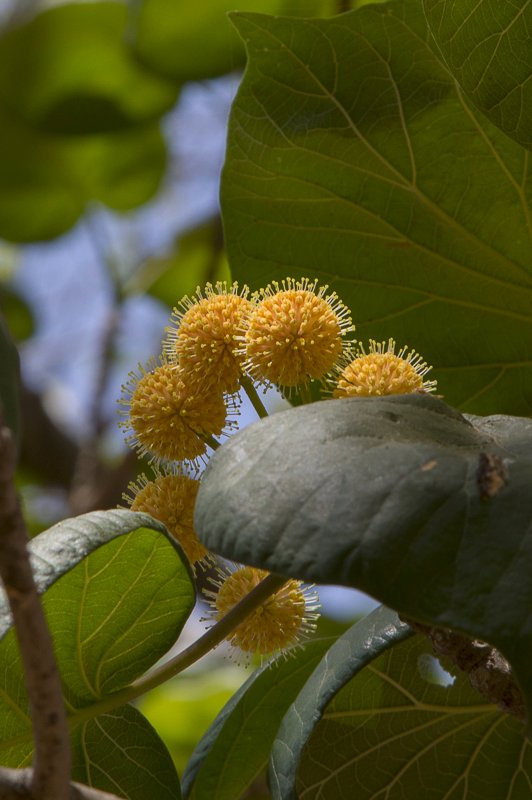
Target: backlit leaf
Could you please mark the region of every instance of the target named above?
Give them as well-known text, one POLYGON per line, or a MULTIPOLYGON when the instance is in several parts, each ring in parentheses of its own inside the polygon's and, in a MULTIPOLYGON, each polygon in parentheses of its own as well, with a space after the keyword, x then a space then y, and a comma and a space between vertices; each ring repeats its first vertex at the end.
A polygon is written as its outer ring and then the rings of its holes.
POLYGON ((246 44, 249 63, 232 111, 221 196, 228 257, 234 277, 256 289, 277 278, 308 276, 330 284, 353 311, 357 338, 394 339, 419 350, 434 367, 440 390, 452 404, 471 412, 529 414, 532 408, 532 271, 528 197, 530 190, 528 153, 470 106, 427 43, 429 36, 420 2, 392 0, 328 19, 299 20, 241 13, 231 16, 246 44))
POLYGON ((532 150, 532 52, 530 34, 532 26, 532 6, 528 0, 519 0, 503 3, 496 0, 422 0, 428 23, 438 49, 452 73, 471 100, 501 129, 526 147, 532 150))
MULTIPOLYGON (((196 599, 189 568, 175 540, 150 516, 127 511, 94 512, 59 524, 30 541, 31 558, 53 640, 73 732, 74 778, 135 800, 151 800, 154 796, 172 800, 180 796, 179 782, 167 750, 147 721, 135 710, 117 701, 115 711, 99 714, 98 704, 123 688, 153 665, 175 643, 196 599)), ((0 642, 0 660, 4 666, 0 676, 0 759, 5 766, 19 767, 31 762, 32 738, 23 673, 13 630, 0 642)), ((8 624, 5 608, 2 617, 4 632, 8 624)))
POLYGON ((369 618, 346 633, 328 653, 294 703, 282 724, 274 749, 272 765, 273 800, 352 800, 422 798, 426 800, 501 800, 523 800, 528 795, 532 779, 532 745, 523 738, 521 724, 501 713, 470 688, 466 676, 459 674, 453 679, 442 674, 438 663, 428 652, 426 640, 421 635, 398 644, 360 670, 360 656, 365 644, 363 636, 369 618), (442 676, 447 678, 453 685, 442 685, 442 676))

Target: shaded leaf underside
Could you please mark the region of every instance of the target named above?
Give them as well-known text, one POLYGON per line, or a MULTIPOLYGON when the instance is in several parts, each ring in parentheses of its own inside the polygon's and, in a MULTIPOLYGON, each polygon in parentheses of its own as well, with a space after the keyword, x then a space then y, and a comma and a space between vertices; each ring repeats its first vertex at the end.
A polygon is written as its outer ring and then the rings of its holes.
POLYGON ((240 432, 213 455, 203 479, 196 506, 196 529, 207 547, 225 557, 264 568, 273 572, 319 583, 338 583, 359 588, 406 615, 432 625, 452 628, 495 645, 510 661, 526 696, 529 710, 532 706, 532 678, 529 667, 532 636, 529 613, 532 606, 532 541, 530 535, 532 496, 530 492, 532 421, 513 417, 474 418, 467 419, 429 395, 405 395, 381 398, 351 398, 325 401, 281 412, 240 432), (502 482, 495 482, 491 495, 489 463, 494 463, 502 482))

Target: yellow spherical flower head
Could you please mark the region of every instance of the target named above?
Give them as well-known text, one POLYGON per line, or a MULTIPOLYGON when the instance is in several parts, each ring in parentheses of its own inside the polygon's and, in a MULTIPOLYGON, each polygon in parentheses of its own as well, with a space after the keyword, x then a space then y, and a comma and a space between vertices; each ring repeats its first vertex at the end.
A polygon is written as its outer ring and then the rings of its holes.
POLYGON ((239 388, 242 365, 242 357, 237 353, 238 337, 245 322, 254 309, 254 304, 247 298, 249 291, 245 286, 240 292, 236 282, 228 288, 226 283, 219 282, 214 286, 207 284, 203 294, 199 286, 193 298, 186 297, 180 302, 181 309, 174 308, 164 347, 169 360, 175 360, 184 370, 204 379, 221 390, 230 393, 236 393, 239 388))
MULTIPOLYGON (((310 587, 297 580, 289 580, 280 590, 271 596, 240 623, 228 638, 231 645, 249 655, 257 654, 261 656, 284 654, 286 648, 299 643, 309 634, 315 630, 319 604, 316 592, 310 587)), ((215 591, 204 591, 212 608, 212 617, 217 621, 221 620, 235 605, 243 599, 269 574, 265 571, 244 565, 232 571, 219 570, 219 577, 210 581, 216 587, 215 591)))
POLYGON ((146 512, 164 524, 179 543, 191 564, 199 563, 202 568, 213 558, 198 538, 193 525, 194 506, 200 483, 198 479, 179 474, 157 474, 153 481, 142 474, 136 482, 131 482, 128 487, 129 494, 124 494, 123 497, 133 511, 146 512))
POLYGON ((127 417, 120 424, 127 432, 126 442, 141 454, 149 457, 151 461, 195 461, 206 452, 206 438, 222 434, 228 413, 222 393, 187 378, 178 367, 170 365, 164 361, 158 364, 152 360, 147 370, 139 364, 139 374, 130 373, 129 381, 125 384, 120 402, 127 417))
POLYGON ((287 277, 280 285, 275 281, 257 296, 258 304, 249 319, 243 335, 243 351, 246 355, 245 368, 253 378, 266 384, 274 384, 283 389, 307 385, 311 379, 323 380, 332 369, 344 349, 343 336, 348 332, 354 330, 349 311, 341 302, 336 293, 326 294, 328 286, 317 287, 317 280, 303 279, 299 281, 287 277))
POLYGON ((377 342, 371 339, 368 353, 360 343, 352 361, 338 369, 339 377, 333 394, 335 398, 351 396, 380 396, 402 394, 417 392, 433 392, 436 387, 436 381, 425 381, 424 377, 431 369, 417 352, 413 350, 408 351, 406 346, 395 354, 395 340, 389 338, 388 342, 377 342))

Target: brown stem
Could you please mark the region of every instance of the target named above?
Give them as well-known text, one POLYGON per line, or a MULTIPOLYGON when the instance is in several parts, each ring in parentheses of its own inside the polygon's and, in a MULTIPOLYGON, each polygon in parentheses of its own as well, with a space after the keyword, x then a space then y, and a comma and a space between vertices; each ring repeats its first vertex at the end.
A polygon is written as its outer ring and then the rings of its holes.
POLYGON ((522 721, 526 721, 526 707, 521 693, 514 679, 510 665, 497 649, 480 640, 472 640, 463 635, 447 629, 435 628, 403 618, 414 630, 427 636, 431 643, 435 654, 450 659, 459 669, 467 674, 472 687, 481 694, 490 702, 496 705, 504 712, 517 718, 522 721))
POLYGON ((0 574, 10 606, 23 664, 31 714, 35 749, 31 790, 35 800, 68 800, 70 796, 70 777, 71 759, 69 734, 60 681, 52 646, 52 641, 34 582, 26 546, 28 538, 13 480, 15 465, 15 447, 12 431, 5 425, 3 414, 0 409, 0 574))
POLYGON ((121 302, 122 298, 121 279, 116 267, 116 263, 103 240, 101 228, 97 226, 94 216, 90 214, 86 218, 87 229, 97 257, 106 267, 113 298, 113 305, 109 311, 101 332, 100 347, 98 357, 98 368, 89 413, 90 430, 85 440, 81 443, 73 475, 69 500, 72 516, 84 513, 97 507, 97 501, 100 490, 100 480, 103 466, 99 450, 100 444, 107 422, 102 401, 114 360, 115 342, 122 312, 121 302))

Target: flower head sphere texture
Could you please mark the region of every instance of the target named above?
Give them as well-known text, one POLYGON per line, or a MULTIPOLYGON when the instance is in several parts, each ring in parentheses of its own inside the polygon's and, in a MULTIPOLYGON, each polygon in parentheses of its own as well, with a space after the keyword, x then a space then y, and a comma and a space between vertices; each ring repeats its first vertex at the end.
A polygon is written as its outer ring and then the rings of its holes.
POLYGON ((189 461, 193 463, 206 452, 206 438, 221 435, 226 425, 227 410, 222 393, 191 379, 177 367, 169 364, 164 360, 159 365, 153 360, 146 369, 139 364, 139 373, 130 373, 129 380, 125 385, 120 403, 126 418, 119 424, 126 430, 126 442, 137 450, 141 456, 148 456, 151 462, 172 461, 189 461))
POLYGON ((186 556, 192 565, 199 563, 202 567, 212 560, 210 553, 200 541, 195 531, 193 521, 194 507, 200 483, 198 479, 180 474, 158 474, 152 481, 143 474, 136 481, 129 484, 127 493, 122 496, 132 511, 146 512, 164 524, 181 546, 186 556))
POLYGON ((347 363, 340 366, 336 387, 333 392, 333 397, 361 396, 365 397, 404 394, 416 392, 433 392, 436 388, 436 381, 427 381, 423 378, 431 369, 415 350, 408 351, 407 345, 395 353, 396 342, 390 338, 387 343, 370 340, 368 352, 359 344, 354 358, 347 363))
POLYGON ((240 291, 237 283, 233 283, 229 288, 225 282, 219 282, 214 286, 207 284, 203 293, 199 287, 192 298, 186 297, 180 303, 181 308, 174 308, 164 345, 164 349, 169 361, 176 361, 184 372, 190 372, 224 392, 233 393, 238 392, 242 367, 242 357, 238 352, 238 339, 243 326, 254 309, 254 305, 248 298, 249 290, 245 285, 240 291))
POLYGON ((327 294, 327 286, 317 287, 317 280, 304 279, 297 281, 289 277, 280 284, 274 282, 256 296, 257 306, 249 318, 242 337, 242 352, 245 357, 244 367, 254 379, 267 385, 274 384, 282 390, 307 385, 310 380, 324 380, 338 360, 344 349, 343 336, 354 329, 349 310, 339 299, 336 293, 327 294))
MULTIPOLYGON (((241 622, 228 638, 232 646, 249 655, 256 654, 264 656, 281 654, 289 647, 298 643, 315 630, 319 604, 316 592, 310 587, 297 580, 290 580, 241 622)), ((219 570, 218 577, 210 580, 217 589, 204 591, 212 608, 212 617, 217 621, 221 620, 237 603, 243 599, 268 575, 267 571, 248 566, 243 566, 230 571, 219 570)))

